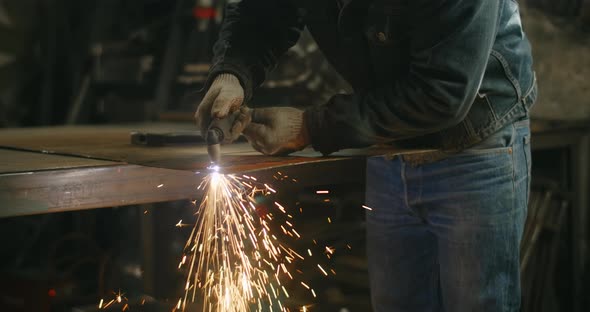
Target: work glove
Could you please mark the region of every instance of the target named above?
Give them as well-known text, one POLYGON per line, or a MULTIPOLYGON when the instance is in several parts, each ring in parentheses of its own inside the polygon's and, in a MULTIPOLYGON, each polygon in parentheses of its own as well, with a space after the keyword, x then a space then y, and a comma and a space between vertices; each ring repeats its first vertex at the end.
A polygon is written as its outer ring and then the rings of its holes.
POLYGON ((304 120, 304 111, 290 107, 276 107, 272 108, 262 108, 249 110, 251 115, 249 119, 250 123, 244 128, 243 133, 254 148, 261 153, 268 155, 286 155, 290 153, 304 149, 310 142, 304 120))
POLYGON ((226 117, 222 119, 218 119, 216 118, 211 121, 211 126, 216 127, 223 131, 223 140, 219 143, 223 144, 227 144, 231 143, 240 137, 245 127, 250 123, 251 115, 251 110, 246 107, 247 106, 242 106, 241 108, 230 114, 226 117))
POLYGON ((225 118, 230 114, 238 110, 241 105, 242 105, 244 97, 244 91, 237 77, 228 73, 222 73, 216 77, 196 110, 195 117, 196 122, 202 134, 206 133, 211 121, 215 118, 221 119, 225 118))

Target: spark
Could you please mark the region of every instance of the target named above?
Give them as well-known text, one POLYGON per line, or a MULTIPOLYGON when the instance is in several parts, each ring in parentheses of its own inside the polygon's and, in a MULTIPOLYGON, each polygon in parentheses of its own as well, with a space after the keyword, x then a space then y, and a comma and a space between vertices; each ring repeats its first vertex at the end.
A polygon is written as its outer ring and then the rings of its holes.
POLYGON ((318 264, 317 267, 318 265, 318 267, 322 272, 325 276, 328 276, 328 273, 321 267, 322 266, 318 264))
POLYGON ((329 194, 329 190, 318 190, 317 192, 316 190, 316 194, 329 194))
POLYGON ((110 307, 112 305, 114 306, 120 304, 122 305, 121 311, 125 311, 129 309, 129 306, 127 302, 128 300, 124 293, 122 293, 120 289, 118 292, 113 292, 111 293, 115 296, 107 302, 105 304, 105 301, 102 297, 98 305, 98 309, 106 309, 110 307))
POLYGON ((266 184, 263 185, 267 188, 265 189, 268 189, 270 192, 275 193, 276 193, 276 190, 275 190, 268 185, 266 184))
POLYGON ((104 307, 104 309, 108 308, 109 306, 115 302, 115 299, 113 299, 109 301, 104 307))
POLYGON ((191 226, 193 224, 182 223, 183 220, 181 220, 183 219, 179 220, 179 222, 175 224, 175 227, 179 227, 179 228, 191 226))
POLYGON ((373 209, 372 208, 365 205, 362 205, 362 209, 363 208, 367 210, 372 211, 373 209))
MULTIPOLYGON (((289 215, 286 208, 276 201, 273 206, 279 216, 273 216, 272 210, 262 214, 258 212, 256 204, 260 198, 278 192, 269 185, 259 182, 253 177, 244 175, 239 176, 220 173, 214 169, 205 177, 198 190, 204 190, 204 195, 198 207, 195 224, 184 248, 184 254, 179 266, 184 268, 187 272, 184 297, 179 300, 176 309, 185 311, 187 302, 200 302, 203 311, 213 312, 262 311, 262 307, 267 305, 280 307, 280 311, 287 311, 282 302, 289 294, 282 280, 295 278, 290 272, 297 259, 304 260, 300 254, 283 244, 285 239, 291 240, 302 237, 294 228, 293 222, 286 221, 289 215), (271 229, 283 229, 274 233, 271 229)), ((181 219, 175 226, 183 226, 181 219)))
POLYGON ((164 184, 160 184, 156 187, 159 188, 160 188, 164 186, 164 184))

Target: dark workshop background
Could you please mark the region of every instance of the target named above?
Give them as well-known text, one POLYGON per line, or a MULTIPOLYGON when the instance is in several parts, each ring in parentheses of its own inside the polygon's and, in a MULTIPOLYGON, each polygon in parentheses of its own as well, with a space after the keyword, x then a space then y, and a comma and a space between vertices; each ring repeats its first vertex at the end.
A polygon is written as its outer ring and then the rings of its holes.
MULTIPOLYGON (((214 0, 0 0, 0 128, 74 124, 104 124, 146 122, 189 122, 202 94, 198 92, 207 77, 212 46, 221 20, 224 1, 214 0)), ((588 252, 588 215, 589 201, 588 142, 580 139, 566 146, 562 139, 590 132, 590 0, 529 0, 521 2, 524 27, 532 43, 541 96, 532 112, 534 122, 533 180, 528 219, 522 245, 523 311, 588 311, 590 304, 590 256, 588 252)), ((21 302, 34 302, 34 311, 95 311, 100 298, 113 298, 113 292, 124 291, 131 304, 149 298, 151 311, 167 311, 182 289, 182 274, 175 270, 188 232, 173 228, 178 219, 190 219, 192 214, 188 202, 170 203, 0 219, 0 311, 17 311, 21 302)), ((351 250, 331 260, 339 274, 334 278, 311 277, 321 295, 320 311, 370 311, 368 283, 363 242, 363 211, 357 208, 363 203, 364 187, 361 183, 316 186, 330 191, 330 202, 310 188, 283 195, 282 202, 318 208, 306 215, 304 231, 319 233, 317 238, 327 245, 352 245, 351 250), (329 216, 333 222, 328 229, 325 220, 329 216)), ((280 64, 252 101, 256 106, 279 105, 305 106, 321 104, 334 94, 351 91, 325 60, 308 33, 282 58, 280 64)))

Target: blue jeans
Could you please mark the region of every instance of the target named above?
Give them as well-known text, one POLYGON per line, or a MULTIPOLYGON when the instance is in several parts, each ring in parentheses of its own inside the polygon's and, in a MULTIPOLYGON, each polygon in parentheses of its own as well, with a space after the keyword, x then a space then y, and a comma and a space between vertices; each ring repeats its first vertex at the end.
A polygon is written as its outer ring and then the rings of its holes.
POLYGON ((375 312, 412 311, 445 311, 450 312, 473 311, 520 311, 519 247, 527 209, 530 174, 530 133, 528 119, 509 125, 474 147, 439 161, 413 166, 404 161, 403 157, 372 157, 367 162, 367 205, 373 209, 367 212, 367 246, 372 303, 375 312))

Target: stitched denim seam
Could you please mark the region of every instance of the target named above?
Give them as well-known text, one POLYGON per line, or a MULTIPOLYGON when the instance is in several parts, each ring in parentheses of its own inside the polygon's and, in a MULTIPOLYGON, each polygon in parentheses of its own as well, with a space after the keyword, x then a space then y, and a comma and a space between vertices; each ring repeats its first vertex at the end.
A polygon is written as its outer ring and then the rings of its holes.
MULTIPOLYGON (((512 130, 511 141, 509 145, 513 147, 511 155, 512 178, 512 194, 514 199, 516 195, 516 174, 517 168, 515 168, 516 161, 514 147, 516 143, 516 137, 518 134, 518 132, 514 124, 512 124, 512 130)), ((514 207, 513 207, 512 211, 515 211, 514 207)), ((514 206, 514 201, 513 200, 513 204, 514 206)))
POLYGON ((535 88, 537 84, 536 72, 533 71, 533 80, 531 85, 528 89, 523 97, 523 99, 527 99, 531 94, 535 88))
POLYGON ((481 137, 485 137, 489 135, 494 133, 495 130, 504 125, 512 118, 518 113, 521 112, 518 110, 522 107, 519 105, 514 105, 510 110, 499 119, 496 121, 492 122, 485 126, 479 129, 479 130, 476 135, 481 137))
POLYGON ((526 207, 528 207, 530 195, 531 176, 532 156, 530 152, 530 143, 531 137, 530 133, 529 133, 524 136, 523 141, 523 151, 525 155, 526 162, 527 178, 527 184, 526 188, 527 192, 526 203, 526 207), (527 150, 529 151, 527 154, 527 150))

